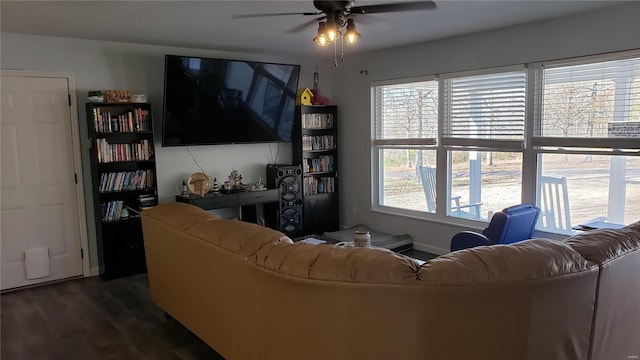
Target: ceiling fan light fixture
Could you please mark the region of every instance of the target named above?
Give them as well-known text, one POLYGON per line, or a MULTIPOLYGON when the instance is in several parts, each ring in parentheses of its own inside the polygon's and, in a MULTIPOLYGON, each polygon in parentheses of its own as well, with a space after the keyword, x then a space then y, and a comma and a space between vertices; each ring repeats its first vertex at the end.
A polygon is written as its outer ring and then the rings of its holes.
POLYGON ((325 47, 329 44, 329 41, 326 34, 326 24, 323 22, 319 22, 319 26, 317 35, 313 40, 318 46, 325 47))
POLYGON ((355 44, 360 37, 361 35, 356 31, 356 27, 354 22, 353 19, 348 19, 347 24, 346 30, 345 37, 350 44, 355 44))

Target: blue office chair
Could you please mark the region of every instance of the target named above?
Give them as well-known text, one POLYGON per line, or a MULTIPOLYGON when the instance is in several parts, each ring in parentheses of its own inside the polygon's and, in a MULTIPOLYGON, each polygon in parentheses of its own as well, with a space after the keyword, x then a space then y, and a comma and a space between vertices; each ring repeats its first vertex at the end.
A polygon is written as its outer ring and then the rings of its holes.
POLYGON ((537 221, 540 214, 540 208, 529 204, 521 204, 506 208, 501 211, 494 214, 488 226, 480 233, 469 231, 464 231, 457 234, 451 239, 451 251, 455 251, 480 246, 485 246, 499 244, 507 244, 517 242, 531 238, 537 221))

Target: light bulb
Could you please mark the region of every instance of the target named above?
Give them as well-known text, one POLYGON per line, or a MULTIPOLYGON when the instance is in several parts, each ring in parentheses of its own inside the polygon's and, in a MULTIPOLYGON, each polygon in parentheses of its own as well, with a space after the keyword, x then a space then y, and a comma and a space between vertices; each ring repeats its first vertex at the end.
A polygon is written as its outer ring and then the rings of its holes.
POLYGON ((354 32, 351 32, 346 34, 347 41, 351 44, 355 44, 360 36, 360 35, 354 32))
POLYGON ((314 40, 318 46, 324 47, 328 45, 330 43, 325 35, 326 34, 321 34, 314 38, 314 40))
POLYGON ((337 28, 336 23, 336 22, 332 20, 328 20, 326 24, 326 35, 329 41, 332 42, 336 40, 339 36, 340 34, 337 28))
POLYGON ((348 19, 345 37, 350 44, 352 44, 356 43, 361 34, 357 33, 355 24, 353 20, 354 19, 348 19))

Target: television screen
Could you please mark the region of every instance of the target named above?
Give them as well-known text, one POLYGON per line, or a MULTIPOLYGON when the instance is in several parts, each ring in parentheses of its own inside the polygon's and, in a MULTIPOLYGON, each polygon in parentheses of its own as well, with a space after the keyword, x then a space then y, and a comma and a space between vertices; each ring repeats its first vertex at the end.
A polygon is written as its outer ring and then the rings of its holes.
POLYGON ((225 144, 263 142, 290 142, 293 122, 300 66, 295 65, 169 55, 165 55, 164 111, 162 133, 162 146, 225 144))

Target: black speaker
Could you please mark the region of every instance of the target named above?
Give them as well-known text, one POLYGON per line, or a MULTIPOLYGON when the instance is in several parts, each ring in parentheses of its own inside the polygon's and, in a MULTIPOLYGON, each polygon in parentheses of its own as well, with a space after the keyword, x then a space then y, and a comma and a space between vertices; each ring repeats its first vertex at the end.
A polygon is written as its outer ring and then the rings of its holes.
POLYGON ((294 165, 269 164, 267 167, 267 188, 279 188, 279 200, 276 206, 269 207, 270 212, 272 213, 271 220, 273 226, 288 236, 293 237, 302 234, 303 228, 303 200, 302 171, 300 166, 294 165))

